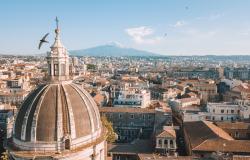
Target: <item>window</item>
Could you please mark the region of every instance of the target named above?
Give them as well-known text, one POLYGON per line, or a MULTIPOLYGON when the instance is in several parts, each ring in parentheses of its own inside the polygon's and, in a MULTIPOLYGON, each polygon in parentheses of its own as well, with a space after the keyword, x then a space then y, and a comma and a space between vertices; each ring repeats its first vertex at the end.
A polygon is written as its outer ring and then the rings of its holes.
POLYGON ((223 110, 222 108, 221 113, 224 113, 224 109, 223 110))
POLYGON ((66 139, 65 142, 65 148, 66 150, 70 150, 70 139, 66 139))
POLYGON ((119 118, 122 118, 122 114, 119 114, 119 118))
POLYGON ((173 140, 170 140, 170 145, 173 145, 173 140))
POLYGON ((118 160, 120 160, 121 159, 119 155, 117 155, 115 159, 118 160))
POLYGON ((135 131, 133 130, 131 130, 131 134, 132 136, 135 135, 135 131))
MULTIPOLYGON (((147 118, 146 117, 144 113, 143 115, 143 119, 147 118)), ((250 118, 250 115, 249 116, 250 118)))
POLYGON ((159 146, 160 145, 162 144, 162 140, 160 138, 158 141, 159 146))
POLYGON ((170 140, 170 147, 173 148, 174 147, 173 140, 170 140))
POLYGON ((231 110, 231 113, 234 113, 234 110, 231 110))
POLYGON ((164 140, 164 144, 168 144, 168 140, 164 140))
POLYGON ((57 76, 59 75, 59 71, 58 64, 54 64, 54 75, 57 76))
POLYGON ((148 117, 149 121, 151 118, 151 116, 149 114, 148 117))
POLYGON ((239 135, 239 134, 236 130, 235 134, 235 138, 236 136, 238 139, 239 135))
POLYGON ((130 117, 132 119, 134 119, 134 114, 131 114, 130 117))
POLYGON ((215 109, 213 109, 213 113, 215 113, 215 109))
POLYGON ((124 133, 126 135, 128 135, 128 130, 125 130, 124 133))
POLYGON ((221 121, 225 120, 223 119, 225 118, 221 117, 221 121))

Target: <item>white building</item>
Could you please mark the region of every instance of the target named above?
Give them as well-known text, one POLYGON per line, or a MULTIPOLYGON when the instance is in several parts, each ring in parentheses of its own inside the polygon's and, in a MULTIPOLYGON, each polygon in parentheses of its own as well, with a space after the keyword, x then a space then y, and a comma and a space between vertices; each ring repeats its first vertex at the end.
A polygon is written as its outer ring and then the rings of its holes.
POLYGON ((138 91, 132 90, 123 90, 119 92, 119 96, 115 99, 114 99, 113 103, 114 107, 139 107, 143 108, 147 107, 150 103, 150 92, 145 90, 138 91))
POLYGON ((183 122, 187 122, 198 121, 202 121, 207 120, 207 113, 205 112, 183 112, 182 115, 183 122))
POLYGON ((208 103, 207 105, 208 119, 214 121, 231 121, 236 120, 240 118, 240 105, 232 103, 225 102, 223 103, 208 103))
POLYGON ((248 100, 238 100, 238 99, 233 102, 237 104, 240 106, 240 118, 243 119, 249 119, 250 117, 250 101, 248 100))
POLYGON ((223 82, 231 88, 229 89, 231 89, 242 84, 242 81, 234 79, 235 80, 226 79, 222 79, 221 82, 223 82))
POLYGON ((178 99, 174 99, 169 101, 169 105, 171 106, 173 110, 178 111, 182 110, 187 107, 189 107, 194 105, 198 106, 196 105, 200 105, 200 99, 196 97, 191 97, 193 98, 186 98, 178 99))

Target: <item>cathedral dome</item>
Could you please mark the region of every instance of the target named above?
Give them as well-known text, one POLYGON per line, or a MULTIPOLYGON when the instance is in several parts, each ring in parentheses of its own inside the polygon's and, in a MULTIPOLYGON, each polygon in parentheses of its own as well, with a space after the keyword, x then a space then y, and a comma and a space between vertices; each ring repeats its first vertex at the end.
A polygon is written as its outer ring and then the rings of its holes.
MULTIPOLYGON (((90 141, 99 137, 101 133, 101 124, 99 112, 98 108, 90 95, 78 85, 73 83, 67 83, 65 84, 53 84, 41 85, 36 88, 32 93, 30 93, 23 103, 17 115, 14 130, 14 140, 18 143, 26 142, 43 143, 49 142, 52 144, 57 144, 57 141, 63 141, 63 139, 70 139, 72 145, 76 144, 80 145, 88 141, 90 141)), ((54 147, 50 144, 51 150, 54 147)))

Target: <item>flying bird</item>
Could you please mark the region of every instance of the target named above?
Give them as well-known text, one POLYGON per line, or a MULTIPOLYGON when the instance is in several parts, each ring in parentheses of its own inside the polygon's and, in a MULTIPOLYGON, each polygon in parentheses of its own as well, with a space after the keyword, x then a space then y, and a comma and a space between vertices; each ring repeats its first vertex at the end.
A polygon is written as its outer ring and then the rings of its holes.
POLYGON ((43 43, 49 43, 46 39, 46 38, 49 34, 48 32, 40 41, 38 49, 40 49, 43 43))

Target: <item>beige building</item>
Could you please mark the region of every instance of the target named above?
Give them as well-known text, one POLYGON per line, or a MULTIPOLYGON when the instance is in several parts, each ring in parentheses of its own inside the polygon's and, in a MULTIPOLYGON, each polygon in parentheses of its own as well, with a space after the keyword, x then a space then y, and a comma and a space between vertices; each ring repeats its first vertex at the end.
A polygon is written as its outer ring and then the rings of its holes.
POLYGON ((197 91, 201 96, 201 103, 204 103, 211 102, 215 101, 218 95, 217 90, 217 86, 215 82, 216 81, 210 80, 204 80, 199 79, 195 80, 187 80, 182 83, 190 86, 190 90, 193 91, 197 91))
POLYGON ((173 155, 177 154, 175 153, 177 148, 176 141, 176 133, 172 126, 168 126, 164 127, 163 131, 159 133, 156 137, 156 147, 155 147, 157 152, 167 155, 173 155))

